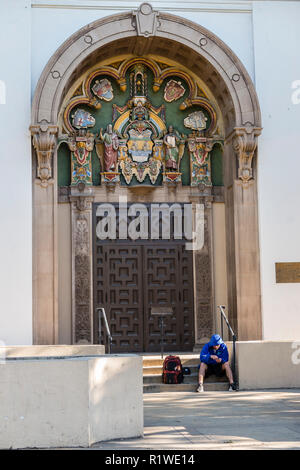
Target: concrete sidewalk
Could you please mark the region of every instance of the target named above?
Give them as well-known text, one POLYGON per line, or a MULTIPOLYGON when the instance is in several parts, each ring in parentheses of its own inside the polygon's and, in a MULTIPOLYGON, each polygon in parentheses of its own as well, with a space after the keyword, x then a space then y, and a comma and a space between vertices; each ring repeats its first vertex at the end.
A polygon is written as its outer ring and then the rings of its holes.
POLYGON ((276 449, 300 449, 300 389, 286 390, 249 391, 232 392, 176 393, 150 393, 144 395, 144 438, 96 443, 91 449, 114 450, 189 450, 276 449))

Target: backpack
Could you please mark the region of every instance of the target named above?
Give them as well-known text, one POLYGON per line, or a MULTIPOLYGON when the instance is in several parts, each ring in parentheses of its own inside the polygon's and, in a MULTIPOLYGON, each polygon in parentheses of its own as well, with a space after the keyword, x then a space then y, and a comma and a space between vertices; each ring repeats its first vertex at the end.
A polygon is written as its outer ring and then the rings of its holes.
POLYGON ((179 384, 183 382, 183 378, 181 359, 177 356, 173 356, 171 355, 166 357, 163 364, 162 381, 163 383, 168 384, 179 384))

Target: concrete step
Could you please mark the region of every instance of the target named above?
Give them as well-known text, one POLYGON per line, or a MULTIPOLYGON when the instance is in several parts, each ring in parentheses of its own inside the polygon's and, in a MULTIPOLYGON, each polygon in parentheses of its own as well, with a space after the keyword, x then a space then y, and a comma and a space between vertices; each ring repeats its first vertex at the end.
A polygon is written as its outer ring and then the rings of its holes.
MULTIPOLYGON (((172 354, 174 355, 178 355, 180 358, 183 366, 188 367, 193 366, 197 366, 200 362, 199 358, 199 354, 196 355, 192 354, 186 354, 182 355, 176 354, 172 354)), ((163 363, 164 360, 166 356, 165 355, 163 360, 160 356, 143 356, 143 367, 148 367, 152 366, 154 367, 158 366, 162 367, 163 363)))
MULTIPOLYGON (((166 353, 162 358, 160 354, 153 354, 143 355, 143 387, 144 393, 177 392, 195 392, 198 384, 198 377, 199 353, 166 353), (168 354, 172 355, 179 356, 181 360, 183 367, 189 367, 191 370, 191 375, 184 375, 184 382, 181 384, 163 384, 162 379, 163 361, 168 354)), ((215 376, 211 376, 205 379, 204 386, 204 391, 224 391, 228 390, 229 386, 226 376, 219 378, 215 376)))
MULTIPOLYGON (((143 393, 150 393, 171 392, 196 392, 197 384, 188 383, 176 384, 164 384, 144 384, 143 389, 143 393)), ((215 391, 227 391, 229 387, 229 384, 225 382, 204 382, 204 392, 215 391)))
MULTIPOLYGON (((143 375, 161 375, 163 370, 163 367, 161 366, 144 366, 143 369, 143 375)), ((191 371, 191 374, 195 373, 198 374, 198 367, 195 365, 191 365, 187 366, 183 366, 185 367, 189 367, 191 371)))
MULTIPOLYGON (((144 375, 143 378, 143 383, 146 384, 161 384, 162 382, 162 375, 144 375)), ((193 374, 189 375, 185 375, 184 378, 184 383, 187 384, 197 384, 198 382, 198 374, 193 374)), ((219 383, 227 382, 227 378, 225 376, 223 377, 218 378, 214 376, 211 376, 205 379, 205 383, 219 383)))

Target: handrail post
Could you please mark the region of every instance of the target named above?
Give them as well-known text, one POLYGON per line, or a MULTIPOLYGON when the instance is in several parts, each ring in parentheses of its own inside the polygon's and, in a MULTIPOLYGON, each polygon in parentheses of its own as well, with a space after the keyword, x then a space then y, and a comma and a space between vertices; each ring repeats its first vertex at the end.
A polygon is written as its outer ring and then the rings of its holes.
POLYGON ((108 354, 111 354, 112 340, 112 338, 108 324, 106 315, 105 310, 103 307, 97 309, 98 313, 98 324, 99 340, 100 342, 101 332, 101 312, 103 317, 107 335, 108 339, 108 354))
POLYGON ((220 309, 221 319, 221 329, 222 339, 223 337, 223 319, 224 319, 227 325, 227 327, 232 336, 233 346, 233 372, 232 370, 234 383, 237 387, 238 386, 237 382, 236 373, 236 336, 232 329, 226 316, 224 311, 225 307, 221 305, 217 307, 220 309))
POLYGON ((234 333, 233 338, 233 377, 235 385, 237 386, 236 373, 236 336, 234 333))
POLYGON ((221 313, 221 336, 223 340, 223 316, 221 313))

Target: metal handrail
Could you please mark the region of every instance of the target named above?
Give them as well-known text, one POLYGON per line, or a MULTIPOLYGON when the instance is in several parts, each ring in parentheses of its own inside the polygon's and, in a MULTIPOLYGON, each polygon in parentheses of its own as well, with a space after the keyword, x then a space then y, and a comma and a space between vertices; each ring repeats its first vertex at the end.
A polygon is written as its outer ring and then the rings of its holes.
POLYGON ((108 354, 111 354, 112 341, 112 337, 110 331, 106 315, 105 310, 102 306, 101 308, 97 308, 96 310, 98 313, 98 326, 99 340, 100 342, 101 334, 101 314, 102 314, 104 321, 105 326, 108 339, 108 354))
POLYGON ((223 319, 224 319, 229 330, 232 336, 233 346, 233 365, 232 370, 234 382, 237 388, 238 384, 236 374, 236 336, 227 318, 224 310, 226 307, 221 305, 217 307, 220 309, 221 317, 221 335, 223 339, 223 319))

